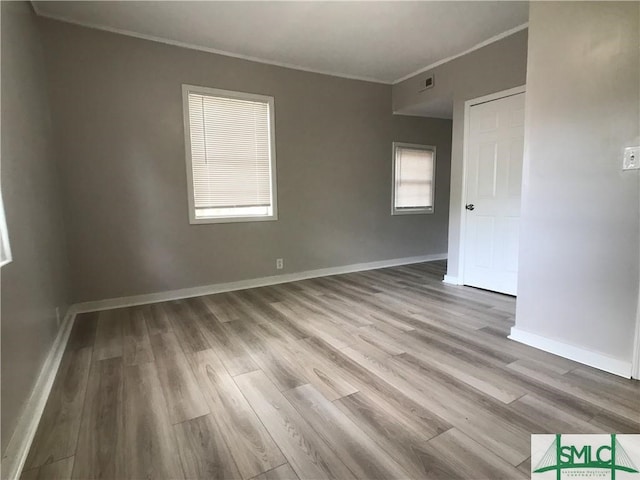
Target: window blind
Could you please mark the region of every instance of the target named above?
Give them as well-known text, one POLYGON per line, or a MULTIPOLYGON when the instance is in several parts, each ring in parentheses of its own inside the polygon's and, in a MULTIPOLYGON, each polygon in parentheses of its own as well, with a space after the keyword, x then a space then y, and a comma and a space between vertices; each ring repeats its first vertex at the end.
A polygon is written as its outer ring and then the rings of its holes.
POLYGON ((193 176, 193 197, 196 217, 271 215, 272 209, 271 157, 270 132, 270 104, 265 102, 207 95, 189 92, 188 99, 191 151, 191 165, 193 176))
POLYGON ((433 207, 433 192, 434 152, 429 150, 398 146, 395 150, 395 196, 394 205, 396 209, 424 209, 433 207))

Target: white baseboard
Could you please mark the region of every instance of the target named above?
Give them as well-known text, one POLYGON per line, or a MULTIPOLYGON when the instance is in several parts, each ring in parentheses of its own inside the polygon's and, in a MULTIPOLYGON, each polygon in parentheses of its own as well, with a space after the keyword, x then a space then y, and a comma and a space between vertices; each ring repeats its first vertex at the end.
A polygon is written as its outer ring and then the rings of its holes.
POLYGON ((635 339, 633 356, 632 365, 632 378, 640 381, 640 291, 639 293, 638 307, 637 309, 636 324, 635 339))
POLYGON ((455 276, 449 275, 445 275, 443 281, 443 283, 454 285, 462 285, 462 284, 459 278, 455 276))
POLYGON ((326 268, 238 281, 168 291, 79 303, 73 306, 73 310, 77 313, 126 307, 220 293, 231 291, 272 285, 314 278, 403 265, 446 259, 448 254, 443 253, 378 261, 326 268))
POLYGON ((67 313, 44 363, 30 395, 25 404, 15 429, 2 458, 2 479, 19 479, 30 448, 56 376, 75 318, 75 314, 71 306, 67 313))
POLYGON ((603 354, 580 347, 568 344, 512 327, 511 333, 507 338, 571 360, 626 378, 631 378, 632 365, 631 362, 613 358, 603 354))

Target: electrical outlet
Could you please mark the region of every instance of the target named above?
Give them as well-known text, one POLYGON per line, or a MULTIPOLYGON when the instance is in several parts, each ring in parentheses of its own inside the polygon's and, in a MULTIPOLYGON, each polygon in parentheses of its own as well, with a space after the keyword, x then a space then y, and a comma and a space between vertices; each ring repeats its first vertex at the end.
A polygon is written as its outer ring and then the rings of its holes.
POLYGON ((277 260, 276 258, 276 268, 279 269, 283 269, 283 260, 282 258, 278 258, 277 260))
POLYGON ((623 161, 623 170, 640 169, 640 147, 627 147, 624 152, 623 161))
POLYGON ((57 327, 60 327, 61 322, 60 313, 59 307, 56 307, 55 310, 56 319, 57 327))

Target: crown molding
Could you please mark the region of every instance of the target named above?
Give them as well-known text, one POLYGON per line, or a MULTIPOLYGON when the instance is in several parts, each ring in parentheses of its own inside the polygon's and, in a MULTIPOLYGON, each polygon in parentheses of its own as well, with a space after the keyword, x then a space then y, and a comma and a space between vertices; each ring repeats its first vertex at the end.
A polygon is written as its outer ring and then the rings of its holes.
POLYGON ((413 72, 402 77, 392 82, 393 86, 415 76, 425 72, 475 51, 505 38, 523 30, 529 27, 527 22, 488 39, 458 54, 445 58, 413 72))
POLYGON ((124 29, 115 28, 88 22, 84 22, 60 15, 50 14, 41 10, 35 2, 31 1, 31 5, 35 13, 41 17, 85 27, 141 39, 193 50, 216 54, 248 61, 306 72, 359 81, 388 85, 394 85, 414 76, 420 74, 500 40, 527 28, 528 22, 490 38, 460 53, 438 61, 393 81, 388 81, 371 77, 345 74, 331 71, 310 68, 296 64, 271 60, 198 45, 151 35, 143 34, 124 29))
POLYGON ((78 21, 64 16, 46 13, 39 9, 35 3, 31 2, 35 12, 40 17, 54 20, 79 26, 108 32, 173 46, 230 57, 248 61, 311 73, 324 75, 346 79, 386 85, 391 85, 393 82, 370 77, 345 74, 323 70, 310 68, 292 63, 280 62, 227 51, 179 41, 151 35, 143 34, 124 29, 115 28, 88 22, 78 21))

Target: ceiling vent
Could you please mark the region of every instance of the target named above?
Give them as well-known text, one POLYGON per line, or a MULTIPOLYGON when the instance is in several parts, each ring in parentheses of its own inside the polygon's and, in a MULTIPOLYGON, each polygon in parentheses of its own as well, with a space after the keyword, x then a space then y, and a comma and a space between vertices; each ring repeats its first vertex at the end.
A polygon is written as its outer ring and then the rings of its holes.
POLYGON ((424 89, 428 89, 433 87, 434 85, 434 76, 432 75, 425 79, 424 85, 424 89))

